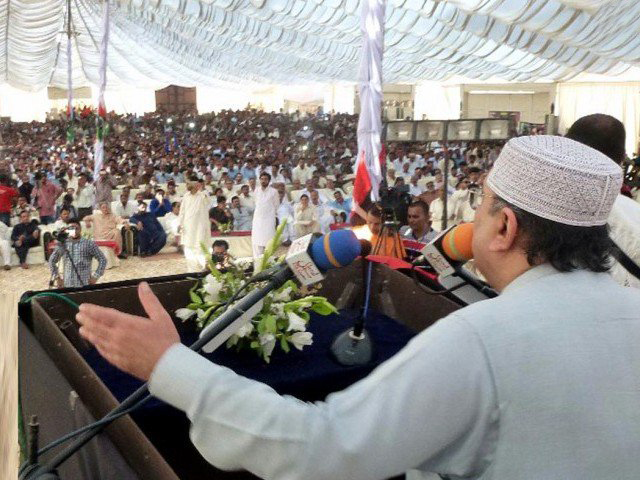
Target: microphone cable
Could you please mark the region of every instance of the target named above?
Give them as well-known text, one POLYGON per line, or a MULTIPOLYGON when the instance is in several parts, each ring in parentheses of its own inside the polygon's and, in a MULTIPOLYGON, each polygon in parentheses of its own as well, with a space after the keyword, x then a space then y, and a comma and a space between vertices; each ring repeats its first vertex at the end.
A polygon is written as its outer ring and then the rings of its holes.
POLYGON ((451 293, 460 288, 468 284, 464 283, 464 282, 448 289, 440 290, 434 290, 430 289, 424 285, 420 281, 417 275, 417 271, 418 265, 412 265, 411 270, 411 276, 413 279, 415 284, 422 289, 422 291, 430 295, 442 295, 451 293))
MULTIPOLYGON (((148 394, 136 403, 127 409, 115 414, 107 413, 103 418, 70 432, 50 443, 38 450, 37 456, 42 455, 52 449, 86 432, 97 429, 100 429, 105 426, 121 417, 132 413, 152 398, 152 394, 148 394)), ((53 292, 42 292, 33 295, 21 301, 21 303, 29 303, 33 298, 42 297, 53 297, 61 300, 78 310, 80 305, 78 304, 65 295, 53 292)), ((240 293, 244 290, 251 284, 255 282, 254 277, 248 279, 234 294, 227 302, 221 303, 213 308, 210 313, 215 312, 218 308, 224 307, 224 312, 239 297, 240 293)), ((20 467, 18 473, 18 478, 25 473, 27 468, 32 465, 26 460, 20 467)), ((268 280, 271 276, 267 278, 259 278, 258 281, 263 281, 268 280)))

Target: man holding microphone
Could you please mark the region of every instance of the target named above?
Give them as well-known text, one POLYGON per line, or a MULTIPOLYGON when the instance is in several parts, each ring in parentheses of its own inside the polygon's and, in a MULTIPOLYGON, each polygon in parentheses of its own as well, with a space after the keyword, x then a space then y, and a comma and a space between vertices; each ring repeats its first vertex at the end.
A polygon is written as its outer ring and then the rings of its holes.
POLYGON ((187 413, 192 423, 191 438, 206 460, 223 469, 246 469, 263 478, 292 479, 302 478, 383 479, 414 469, 459 478, 506 479, 567 479, 638 478, 640 442, 640 355, 640 292, 617 285, 607 273, 613 246, 605 225, 623 178, 620 168, 600 152, 563 137, 537 136, 516 138, 507 143, 485 183, 474 224, 473 250, 477 268, 501 295, 454 312, 414 338, 402 351, 357 383, 315 405, 280 396, 268 386, 236 375, 229 369, 215 365, 180 344, 172 320, 145 282, 140 285, 139 294, 149 320, 94 305, 82 305, 77 317, 82 326, 80 331, 107 360, 124 370, 150 382, 150 393, 187 413))

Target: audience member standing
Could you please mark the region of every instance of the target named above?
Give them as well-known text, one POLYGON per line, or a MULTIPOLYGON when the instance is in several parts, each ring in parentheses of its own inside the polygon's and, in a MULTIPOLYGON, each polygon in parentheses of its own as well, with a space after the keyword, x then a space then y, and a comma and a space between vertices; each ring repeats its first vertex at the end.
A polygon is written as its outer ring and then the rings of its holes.
POLYGON ((93 214, 92 213, 96 197, 95 192, 95 187, 89 183, 86 174, 81 174, 78 178, 78 188, 76 194, 76 205, 78 209, 78 220, 82 220, 85 216, 93 214))
POLYGON ((39 173, 36 176, 37 187, 33 190, 32 194, 40 215, 40 223, 44 225, 55 222, 55 204, 58 197, 62 194, 63 190, 48 180, 47 176, 39 173))
POLYGON ((28 203, 31 203, 31 197, 34 186, 30 181, 29 173, 23 173, 20 184, 19 183, 18 188, 20 195, 25 197, 28 203))
POLYGON ((105 169, 101 169, 99 173, 99 177, 95 181, 95 204, 96 206, 103 202, 107 202, 110 204, 113 200, 112 191, 117 185, 116 181, 105 169))
POLYGON ((11 244, 9 240, 11 233, 10 229, 4 222, 0 222, 0 256, 2 257, 4 270, 11 270, 11 244))
POLYGON ((208 247, 211 243, 211 227, 209 219, 209 210, 210 198, 204 190, 204 183, 202 180, 192 181, 188 185, 188 190, 184 197, 180 207, 179 217, 180 219, 180 242, 183 247, 189 271, 201 271, 205 266, 206 261, 201 245, 208 247))
POLYGON ((267 173, 260 174, 260 186, 254 190, 255 204, 255 208, 252 225, 252 243, 254 259, 263 254, 267 244, 275 236, 277 210, 280 203, 278 192, 274 188, 269 186, 271 176, 267 173))
POLYGON ((19 196, 19 191, 9 185, 9 177, 3 174, 0 177, 0 221, 4 223, 6 226, 10 226, 12 202, 19 196))

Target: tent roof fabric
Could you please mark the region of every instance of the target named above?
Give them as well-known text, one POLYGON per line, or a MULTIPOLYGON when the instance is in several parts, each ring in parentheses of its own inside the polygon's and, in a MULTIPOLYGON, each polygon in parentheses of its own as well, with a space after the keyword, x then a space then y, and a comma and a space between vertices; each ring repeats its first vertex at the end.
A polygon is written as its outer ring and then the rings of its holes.
MULTIPOLYGON (((356 81, 361 41, 359 26, 360 1, 354 0, 112 0, 108 70, 109 87, 126 86, 160 88, 169 84, 192 86, 248 87, 268 83, 286 84, 312 82, 356 81)), ((425 80, 442 81, 454 75, 482 80, 497 77, 521 83, 536 80, 563 81, 582 73, 617 75, 640 63, 640 1, 628 0, 389 0, 386 7, 384 81, 390 83, 413 83, 425 80)), ((0 83, 7 82, 17 88, 34 91, 50 86, 67 88, 66 24, 68 0, 0 0, 0 83)), ((98 83, 99 44, 102 8, 100 0, 70 0, 74 36, 72 40, 73 85, 80 86, 98 83)))

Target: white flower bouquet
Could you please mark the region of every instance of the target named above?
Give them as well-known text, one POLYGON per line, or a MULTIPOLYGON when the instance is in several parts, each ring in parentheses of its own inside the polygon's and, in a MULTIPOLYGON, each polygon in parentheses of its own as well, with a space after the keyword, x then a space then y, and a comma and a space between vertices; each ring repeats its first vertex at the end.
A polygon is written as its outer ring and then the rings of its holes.
MULTIPOLYGON (((289 280, 280 288, 271 292, 265 297, 262 309, 233 335, 227 340, 227 347, 239 350, 253 350, 268 363, 274 349, 278 346, 285 352, 289 352, 292 346, 299 350, 313 343, 313 333, 306 331, 310 310, 322 315, 337 313, 336 309, 325 297, 309 295, 310 291, 299 287, 294 281, 289 280)), ((191 302, 187 306, 176 311, 176 316, 184 321, 194 318, 199 328, 203 328, 213 321, 225 311, 224 306, 245 282, 246 278, 243 270, 233 266, 224 273, 219 271, 208 254, 207 258, 210 272, 204 279, 198 281, 189 292, 191 302)), ((270 242, 255 273, 270 267, 282 260, 273 257, 280 244, 285 223, 279 226, 274 238, 270 242)), ((264 283, 255 283, 243 289, 247 292, 260 287, 264 283)))

